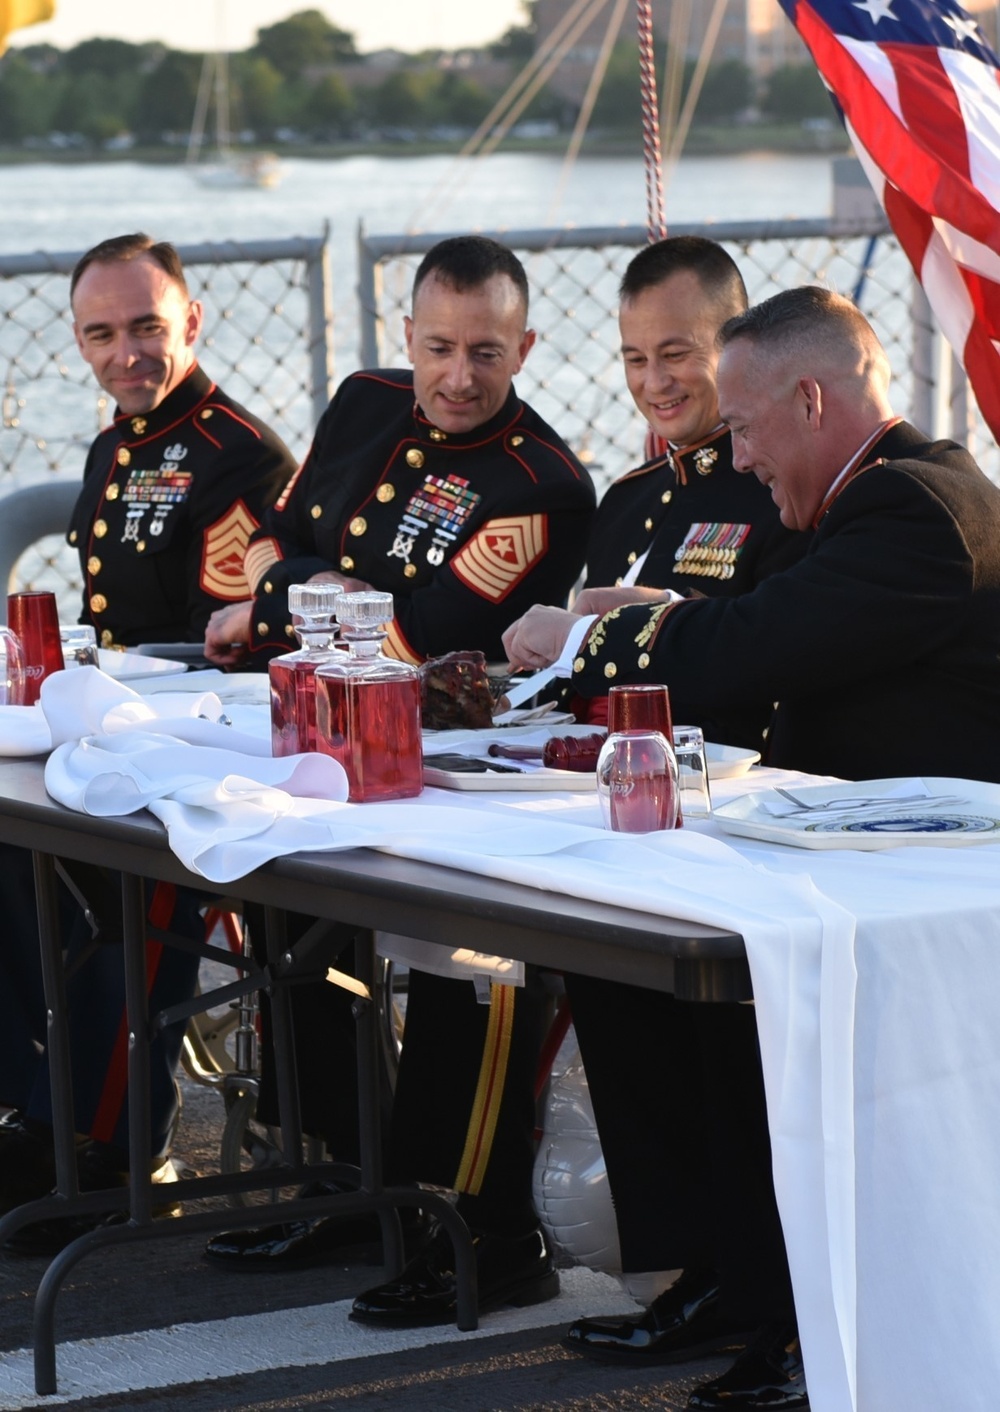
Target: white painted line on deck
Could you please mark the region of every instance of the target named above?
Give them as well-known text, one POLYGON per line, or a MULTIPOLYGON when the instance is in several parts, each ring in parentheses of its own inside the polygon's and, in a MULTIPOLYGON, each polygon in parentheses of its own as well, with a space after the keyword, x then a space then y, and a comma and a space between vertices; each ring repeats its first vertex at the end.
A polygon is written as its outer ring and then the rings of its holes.
MULTIPOLYGON (((561 1294, 556 1300, 523 1309, 505 1309, 484 1315, 478 1330, 460 1333, 454 1325, 386 1332, 348 1321, 351 1300, 207 1322, 178 1324, 166 1328, 57 1345, 58 1400, 63 1402, 250 1374, 281 1368, 318 1365, 565 1324, 584 1315, 610 1315, 637 1312, 637 1307, 615 1278, 578 1267, 560 1272, 561 1294)), ((51 1405, 52 1398, 35 1396, 31 1349, 4 1354, 0 1366, 0 1409, 6 1412, 51 1405)))

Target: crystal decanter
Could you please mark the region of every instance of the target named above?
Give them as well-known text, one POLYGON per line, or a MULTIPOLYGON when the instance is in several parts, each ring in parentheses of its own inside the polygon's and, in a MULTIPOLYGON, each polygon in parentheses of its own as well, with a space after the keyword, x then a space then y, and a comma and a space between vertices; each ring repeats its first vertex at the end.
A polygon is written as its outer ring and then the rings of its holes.
POLYGON ((366 591, 341 595, 336 611, 349 652, 321 666, 316 673, 316 712, 317 748, 339 760, 348 775, 350 801, 367 802, 415 796, 422 791, 422 755, 419 675, 413 667, 384 655, 381 648, 394 613, 392 594, 366 591))
POLYGON ((334 647, 336 604, 342 593, 341 585, 333 583, 292 584, 288 591, 289 610, 294 616, 296 634, 301 644, 300 649, 272 660, 268 668, 270 684, 272 757, 282 757, 297 753, 316 750, 315 672, 317 668, 344 654, 334 647))

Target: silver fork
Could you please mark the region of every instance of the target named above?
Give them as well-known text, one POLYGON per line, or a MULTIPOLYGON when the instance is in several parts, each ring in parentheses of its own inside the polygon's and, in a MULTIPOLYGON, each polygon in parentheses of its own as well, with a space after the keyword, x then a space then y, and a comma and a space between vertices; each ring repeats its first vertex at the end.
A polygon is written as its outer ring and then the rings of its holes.
POLYGON ((775 786, 774 791, 796 806, 795 813, 800 814, 824 812, 828 813, 851 812, 862 810, 892 809, 918 802, 926 806, 964 803, 958 796, 931 796, 920 794, 879 799, 868 796, 826 801, 814 804, 804 803, 787 789, 775 786))

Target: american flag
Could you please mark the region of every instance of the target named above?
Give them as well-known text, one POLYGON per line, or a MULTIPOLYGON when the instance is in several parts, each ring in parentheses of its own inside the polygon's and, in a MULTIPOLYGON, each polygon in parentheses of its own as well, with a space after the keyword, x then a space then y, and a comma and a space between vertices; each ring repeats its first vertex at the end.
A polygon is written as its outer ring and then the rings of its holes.
POLYGON ((995 438, 1000 439, 1000 63, 967 11, 951 0, 779 0, 808 47, 820 73, 838 103, 859 158, 897 236, 923 286, 945 336, 962 361, 983 414, 995 438))

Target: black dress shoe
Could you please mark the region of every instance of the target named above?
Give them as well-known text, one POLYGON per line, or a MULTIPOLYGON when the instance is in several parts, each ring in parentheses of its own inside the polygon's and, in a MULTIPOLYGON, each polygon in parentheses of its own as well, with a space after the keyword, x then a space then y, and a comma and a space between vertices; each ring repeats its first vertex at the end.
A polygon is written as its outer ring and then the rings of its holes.
POLYGON ((702 1412, 810 1412, 800 1345, 794 1324, 783 1323, 765 1326, 729 1370, 717 1378, 695 1388, 688 1398, 687 1407, 702 1412))
MULTIPOLYGON (((381 1240, 381 1229, 377 1214, 367 1213, 351 1216, 328 1215, 279 1223, 260 1228, 241 1229, 223 1232, 209 1240, 204 1251, 204 1258, 225 1268, 250 1272, 295 1270, 337 1263, 346 1256, 381 1240)), ((312 1183, 299 1193, 300 1198, 350 1192, 352 1188, 337 1182, 312 1183)), ((405 1233, 412 1237, 423 1231, 420 1212, 405 1208, 400 1213, 405 1233)))
POLYGON ((662 1293, 642 1315, 634 1318, 600 1318, 579 1320, 572 1324, 562 1342, 565 1347, 598 1361, 647 1365, 679 1362, 730 1347, 740 1347, 746 1341, 738 1329, 720 1319, 718 1314, 719 1288, 717 1275, 707 1271, 685 1271, 671 1287, 662 1293))
MULTIPOLYGON (((423 1252, 410 1261, 398 1277, 361 1294, 354 1300, 350 1319, 390 1329, 453 1323, 458 1312, 454 1254, 450 1237, 441 1227, 423 1252)), ((478 1277, 478 1306, 480 1311, 507 1304, 521 1307, 553 1299, 559 1294, 559 1278, 540 1227, 523 1237, 504 1237, 472 1233, 478 1277)))
MULTIPOLYGON (((69 1216, 53 1216, 21 1228, 4 1241, 3 1248, 6 1253, 29 1257, 50 1256, 56 1255, 78 1237, 102 1227, 126 1222, 130 1218, 127 1211, 69 1216)), ((116 1149, 109 1149, 100 1144, 89 1144, 80 1150, 78 1162, 81 1191, 90 1191, 110 1189, 128 1185, 128 1172, 113 1163, 121 1158, 116 1149)), ((156 1159, 151 1181, 167 1188, 176 1178, 176 1173, 169 1159, 156 1159)), ((182 1215, 182 1207, 174 1202, 167 1201, 153 1206, 154 1217, 176 1217, 182 1215)))

